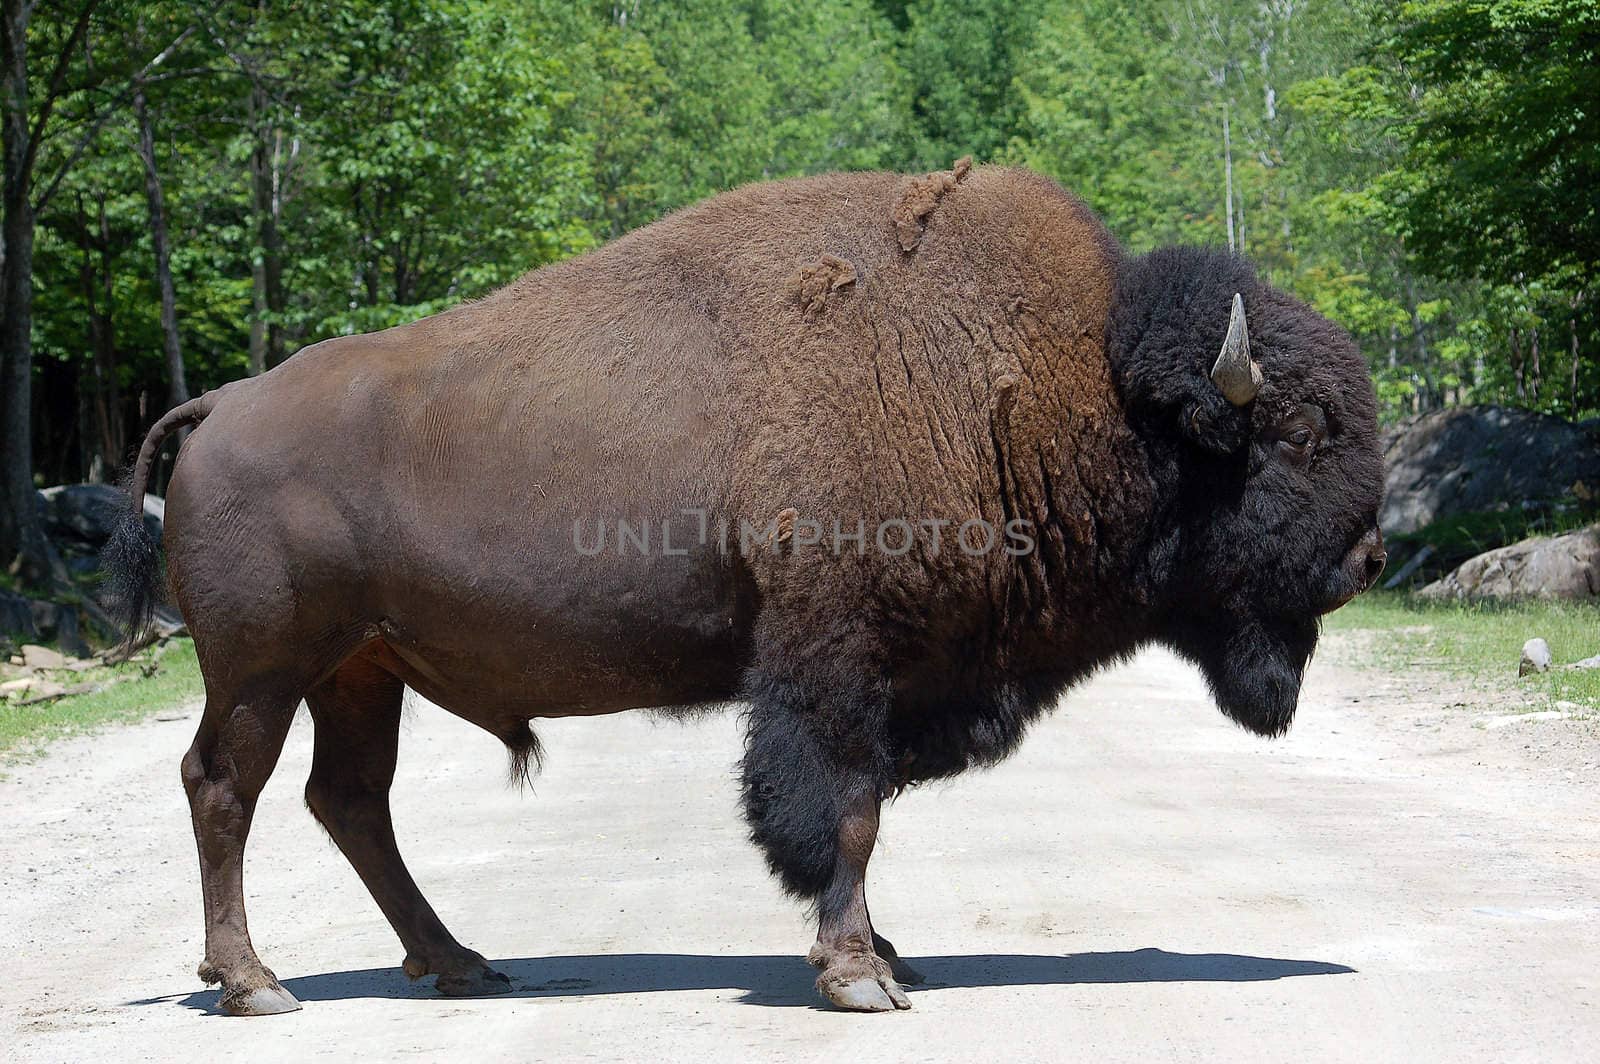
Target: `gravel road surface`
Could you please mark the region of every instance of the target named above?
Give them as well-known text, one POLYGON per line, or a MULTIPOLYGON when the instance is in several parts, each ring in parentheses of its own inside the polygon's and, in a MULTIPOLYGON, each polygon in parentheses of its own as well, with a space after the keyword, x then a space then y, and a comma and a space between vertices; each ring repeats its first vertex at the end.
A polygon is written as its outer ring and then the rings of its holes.
POLYGON ((1004 767, 909 793, 889 809, 869 883, 876 924, 927 977, 906 1014, 855 1015, 823 1010, 802 958, 813 932, 766 874, 737 817, 738 718, 724 715, 681 725, 638 714, 545 724, 546 768, 528 795, 507 787, 505 756, 495 740, 425 703, 410 711, 394 803, 402 848, 423 888, 456 935, 512 977, 514 993, 492 999, 446 1000, 400 973, 401 948, 358 880, 300 803, 312 738, 303 712, 259 808, 246 871, 252 932, 261 956, 305 1006, 298 1014, 242 1020, 212 1014, 216 994, 194 977, 203 935, 193 841, 177 766, 197 720, 196 706, 55 747, 0 779, 0 937, 8 963, 0 984, 0 1056, 12 1061, 417 1059, 502 1060, 1385 1060, 1595 1060, 1600 1026, 1600 744, 1586 725, 1451 705, 1448 691, 1317 661, 1292 736, 1274 743, 1240 733, 1212 709, 1197 675, 1170 655, 1153 652, 1073 693, 1004 767))

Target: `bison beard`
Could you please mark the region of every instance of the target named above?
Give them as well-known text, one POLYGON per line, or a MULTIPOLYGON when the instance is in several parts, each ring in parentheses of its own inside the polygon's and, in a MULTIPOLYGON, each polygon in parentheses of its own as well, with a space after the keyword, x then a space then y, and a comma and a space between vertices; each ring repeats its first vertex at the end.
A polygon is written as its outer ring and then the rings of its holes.
POLYGON ((1317 623, 1288 619, 1272 624, 1254 620, 1232 623, 1220 621, 1183 630, 1172 638, 1178 650, 1201 668, 1218 707, 1231 719, 1256 734, 1271 737, 1283 735, 1292 723, 1304 671, 1317 641, 1317 623))
POLYGON ((1345 573, 1366 571, 1352 545, 1373 541, 1380 477, 1372 386, 1349 338, 1226 253, 1170 249, 1130 259, 1083 204, 1037 174, 962 164, 935 175, 845 174, 753 186, 727 193, 444 314, 373 335, 333 339, 170 412, 149 433, 131 480, 131 507, 108 559, 136 630, 158 585, 159 553, 138 517, 150 464, 165 434, 191 424, 169 488, 165 542, 172 591, 195 639, 208 699, 183 769, 198 846, 206 919, 204 980, 222 985, 224 1010, 256 1015, 298 1007, 249 942, 242 890, 244 848, 256 804, 302 698, 310 704, 317 743, 305 800, 370 890, 405 948, 404 969, 450 995, 504 992, 509 983, 448 932, 405 869, 388 811, 406 687, 503 739, 519 777, 538 760, 532 719, 740 701, 749 704, 741 790, 752 837, 787 890, 815 903, 817 988, 837 1006, 878 1012, 910 1007, 900 984, 917 979, 871 925, 864 884, 884 799, 907 786, 999 762, 1071 684, 1150 643, 1169 643, 1201 667, 1223 712, 1253 732, 1276 736, 1289 725, 1320 612, 1352 590, 1345 573), (993 551, 804 547, 801 521, 943 521, 953 530, 971 517, 995 529, 1025 521, 1033 550, 993 551), (729 535, 650 551, 576 549, 574 520, 659 518, 688 509, 729 535), (773 529, 771 549, 743 550, 740 525, 773 529))

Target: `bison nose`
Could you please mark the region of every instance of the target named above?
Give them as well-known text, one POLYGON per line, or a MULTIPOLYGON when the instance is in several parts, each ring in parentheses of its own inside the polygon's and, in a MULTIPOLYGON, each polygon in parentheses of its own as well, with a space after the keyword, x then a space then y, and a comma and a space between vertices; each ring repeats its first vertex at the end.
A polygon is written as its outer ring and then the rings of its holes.
POLYGON ((1380 530, 1375 527, 1365 534, 1352 551, 1350 568, 1353 574, 1358 574, 1362 591, 1370 589, 1377 581, 1383 570, 1387 560, 1387 555, 1380 530))

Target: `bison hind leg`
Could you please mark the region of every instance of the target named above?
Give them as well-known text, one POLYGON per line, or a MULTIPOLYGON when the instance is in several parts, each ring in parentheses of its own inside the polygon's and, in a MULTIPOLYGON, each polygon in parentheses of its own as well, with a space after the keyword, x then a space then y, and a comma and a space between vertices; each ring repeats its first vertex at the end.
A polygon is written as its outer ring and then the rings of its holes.
POLYGON ((406 952, 402 968, 413 980, 433 973, 439 992, 453 996, 474 996, 509 992, 510 979, 489 967, 484 957, 456 941, 423 895, 405 865, 396 842, 389 798, 396 766, 404 684, 376 656, 359 654, 343 662, 334 675, 313 689, 307 698, 315 726, 313 762, 305 793, 308 808, 345 855, 396 932, 406 952))
POLYGON ((223 690, 208 675, 206 704, 197 734, 180 767, 189 801, 198 851, 205 916, 205 953, 197 973, 205 983, 221 985, 220 1009, 234 1015, 267 1015, 299 1009, 298 1003, 257 956, 247 930, 242 882, 245 847, 260 792, 274 768, 301 696, 293 683, 268 680, 241 685, 237 690, 223 690))

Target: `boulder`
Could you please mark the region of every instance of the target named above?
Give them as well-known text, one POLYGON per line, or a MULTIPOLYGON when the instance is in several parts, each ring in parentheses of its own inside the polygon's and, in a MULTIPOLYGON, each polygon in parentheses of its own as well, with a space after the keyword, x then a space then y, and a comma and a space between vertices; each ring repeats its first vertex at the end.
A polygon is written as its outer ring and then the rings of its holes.
POLYGON ((1494 598, 1499 599, 1532 598, 1600 601, 1600 523, 1576 531, 1552 537, 1536 537, 1478 555, 1418 592, 1420 597, 1438 599, 1494 598))
POLYGON ((24 642, 35 641, 40 637, 34 621, 33 600, 0 588, 0 632, 24 642))
POLYGON ((1600 493, 1600 435, 1589 423, 1575 424, 1550 415, 1497 406, 1477 406, 1438 411, 1402 421, 1383 435, 1386 469, 1385 496, 1379 522, 1387 535, 1405 535, 1445 517, 1575 497, 1581 503, 1591 505, 1600 493))
MULTIPOLYGON (((51 487, 39 491, 41 511, 47 531, 63 550, 78 549, 97 553, 108 539, 115 521, 128 501, 120 489, 110 485, 83 483, 51 487)), ((164 499, 147 494, 144 504, 144 522, 151 535, 159 542, 164 522, 164 499)))
POLYGON ((21 648, 22 656, 26 665, 31 668, 38 669, 57 669, 64 668, 68 663, 69 659, 64 655, 47 647, 29 644, 21 648))
MULTIPOLYGON (((95 626, 97 638, 112 638, 113 617, 119 610, 109 585, 99 581, 100 555, 128 501, 121 489, 110 485, 85 483, 53 486, 36 492, 36 505, 46 532, 59 552, 82 600, 63 603, 33 599, 0 589, 0 647, 7 642, 53 642, 70 654, 82 657, 91 653, 79 624, 79 611, 95 626)), ((164 522, 164 499, 147 494, 143 507, 143 524, 158 544, 162 538, 164 522)), ((181 617, 168 607, 158 607, 158 625, 163 634, 182 628, 181 617)))
POLYGON ((69 654, 81 657, 89 655, 90 651, 82 636, 77 609, 74 605, 46 600, 31 599, 8 591, 0 590, 0 635, 23 643, 54 642, 69 654))
POLYGON ((32 605, 34 625, 40 639, 52 641, 68 654, 81 657, 89 654, 90 650, 81 636, 77 607, 70 604, 44 600, 33 600, 32 605))

